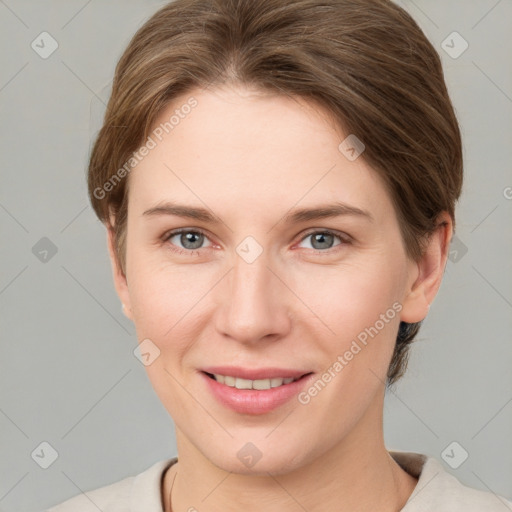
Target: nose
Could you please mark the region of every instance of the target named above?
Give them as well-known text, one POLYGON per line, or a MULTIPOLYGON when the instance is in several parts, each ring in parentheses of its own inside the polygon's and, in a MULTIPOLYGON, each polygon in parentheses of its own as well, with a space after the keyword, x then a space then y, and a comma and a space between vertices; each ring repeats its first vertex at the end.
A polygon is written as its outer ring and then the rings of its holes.
POLYGON ((264 251, 255 261, 249 263, 237 255, 234 261, 234 267, 224 280, 221 292, 221 302, 218 307, 216 319, 216 325, 218 332, 242 343, 251 344, 264 340, 276 340, 284 336, 290 330, 291 318, 289 307, 291 293, 283 283, 286 279, 277 277, 278 272, 271 268, 264 251))

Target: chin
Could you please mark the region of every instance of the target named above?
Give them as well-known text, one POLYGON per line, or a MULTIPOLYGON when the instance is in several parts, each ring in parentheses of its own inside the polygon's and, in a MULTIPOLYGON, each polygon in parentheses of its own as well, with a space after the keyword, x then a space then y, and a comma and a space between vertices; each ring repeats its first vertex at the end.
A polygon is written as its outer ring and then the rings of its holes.
POLYGON ((264 443, 259 443, 260 448, 257 447, 258 443, 247 442, 242 444, 240 449, 237 442, 237 448, 226 448, 222 451, 211 454, 202 452, 215 466, 224 471, 242 475, 263 476, 268 476, 268 472, 274 475, 279 475, 286 474, 299 468, 307 462, 308 455, 303 444, 299 446, 287 446, 285 451, 282 449, 278 451, 271 443, 267 442, 265 447, 260 446, 264 443))

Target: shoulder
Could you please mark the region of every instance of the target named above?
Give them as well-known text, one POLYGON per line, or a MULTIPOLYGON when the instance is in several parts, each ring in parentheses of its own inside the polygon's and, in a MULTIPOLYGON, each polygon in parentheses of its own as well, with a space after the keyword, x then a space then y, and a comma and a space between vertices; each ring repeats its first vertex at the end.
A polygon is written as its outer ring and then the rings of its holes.
POLYGON ((130 491, 132 487, 135 477, 132 476, 106 486, 79 494, 47 510, 47 512, 98 512, 99 509, 105 512, 113 512, 129 510, 130 491))
POLYGON ((465 485, 454 476, 446 471, 439 461, 433 458, 428 458, 428 462, 430 466, 429 471, 432 475, 432 479, 436 492, 432 495, 431 506, 439 512, 444 511, 457 512, 455 511, 474 512, 480 511, 491 512, 512 512, 512 502, 505 498, 492 492, 476 489, 465 485))
POLYGON ((157 462, 143 472, 135 476, 131 476, 117 482, 90 491, 86 491, 46 510, 46 512, 99 512, 125 512, 142 506, 148 512, 161 512, 161 478, 166 469, 175 462, 176 458, 157 462))
POLYGON ((410 463, 409 472, 411 467, 422 465, 415 473, 418 478, 417 485, 401 512, 428 512, 432 511, 441 512, 512 512, 512 501, 494 493, 473 488, 465 485, 453 475, 447 471, 437 458, 419 454, 403 453, 399 456, 410 463))

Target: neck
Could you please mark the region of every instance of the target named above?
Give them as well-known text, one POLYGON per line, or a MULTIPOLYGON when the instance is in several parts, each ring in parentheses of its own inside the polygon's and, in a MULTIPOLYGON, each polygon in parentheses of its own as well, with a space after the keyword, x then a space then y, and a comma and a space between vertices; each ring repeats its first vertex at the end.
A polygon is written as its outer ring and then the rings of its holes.
POLYGON ((301 508, 310 512, 371 511, 396 512, 402 509, 417 483, 417 479, 405 472, 393 459, 384 446, 382 428, 382 405, 376 406, 376 417, 370 410, 343 440, 305 465, 284 474, 249 475, 225 471, 213 464, 189 442, 180 430, 176 429, 179 459, 166 473, 163 491, 165 512, 181 512, 198 509, 202 512, 234 512, 242 509, 246 512, 280 512, 295 511, 301 508))

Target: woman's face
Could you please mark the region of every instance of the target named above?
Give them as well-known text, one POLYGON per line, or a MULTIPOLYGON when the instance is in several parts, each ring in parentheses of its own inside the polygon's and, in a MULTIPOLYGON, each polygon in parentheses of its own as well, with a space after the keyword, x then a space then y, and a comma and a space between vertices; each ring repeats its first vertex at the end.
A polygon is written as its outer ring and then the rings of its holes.
POLYGON ((147 155, 131 170, 127 229, 126 282, 117 274, 116 287, 133 320, 142 346, 151 384, 176 424, 178 439, 226 471, 277 473, 297 468, 349 440, 374 435, 381 420, 384 384, 400 320, 421 321, 411 290, 418 275, 418 266, 407 259, 392 202, 376 173, 360 158, 338 148, 346 135, 335 129, 322 110, 303 100, 259 94, 244 88, 224 88, 205 92, 198 89, 182 96, 159 115, 155 128, 173 118, 171 129, 153 132, 147 155), (282 381, 265 379, 310 374, 298 381, 267 390, 241 390, 212 380, 205 372, 248 377, 260 382, 237 381, 240 387, 278 385, 282 381), (201 215, 180 215, 172 208, 192 209, 201 215), (337 215, 325 215, 333 207, 338 207, 337 215))

